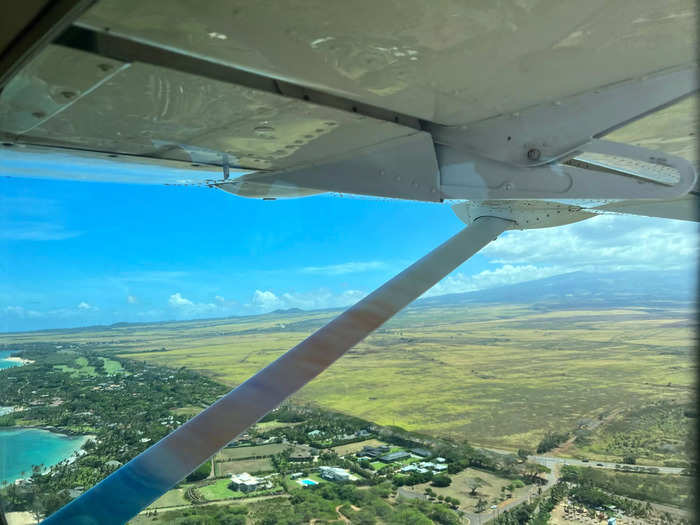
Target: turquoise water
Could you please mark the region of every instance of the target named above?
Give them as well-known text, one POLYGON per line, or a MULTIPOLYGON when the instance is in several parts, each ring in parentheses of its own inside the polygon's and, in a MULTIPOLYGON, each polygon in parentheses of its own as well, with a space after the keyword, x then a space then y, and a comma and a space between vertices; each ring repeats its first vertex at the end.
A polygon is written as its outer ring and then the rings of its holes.
POLYGON ((313 485, 317 485, 317 482, 314 481, 310 479, 301 479, 300 482, 304 485, 310 486, 313 485))
POLYGON ((20 366, 20 363, 13 362, 9 361, 6 360, 6 358, 10 357, 12 353, 12 351, 0 351, 0 370, 3 369, 12 367, 16 366, 20 366))
POLYGON ((43 463, 46 467, 54 465, 63 460, 68 458, 83 445, 86 439, 84 436, 74 437, 53 433, 43 430, 21 428, 23 429, 0 429, 0 482, 4 480, 11 482, 21 478, 31 476, 31 466, 43 463))

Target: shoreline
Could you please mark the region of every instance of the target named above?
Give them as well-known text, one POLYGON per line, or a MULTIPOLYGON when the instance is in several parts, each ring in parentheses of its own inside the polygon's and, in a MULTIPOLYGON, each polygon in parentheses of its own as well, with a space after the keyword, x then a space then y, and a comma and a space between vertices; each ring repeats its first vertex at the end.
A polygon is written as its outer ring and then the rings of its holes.
MULTIPOLYGON (((1 427, 0 431, 5 430, 36 430, 45 432, 65 438, 83 438, 79 446, 71 454, 52 465, 47 467, 46 471, 41 475, 49 475, 54 467, 62 463, 72 464, 81 456, 87 453, 82 448, 89 440, 94 440, 98 437, 93 434, 76 434, 66 430, 57 431, 57 427, 23 426, 16 426, 12 427, 1 427)), ((11 483, 18 485, 32 478, 30 477, 18 478, 11 483)))
POLYGON ((35 363, 35 361, 28 359, 20 357, 15 356, 11 356, 3 359, 5 361, 14 363, 18 363, 21 365, 26 365, 35 363))

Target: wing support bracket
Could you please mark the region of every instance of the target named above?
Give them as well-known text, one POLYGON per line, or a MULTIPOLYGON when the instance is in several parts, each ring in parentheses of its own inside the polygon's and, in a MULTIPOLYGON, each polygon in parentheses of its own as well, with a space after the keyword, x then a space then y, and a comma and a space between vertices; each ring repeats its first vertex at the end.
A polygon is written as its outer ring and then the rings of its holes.
POLYGON ((682 197, 694 188, 697 182, 697 174, 691 163, 682 158, 630 145, 594 139, 572 152, 563 163, 552 163, 542 166, 522 167, 482 157, 470 152, 441 145, 435 146, 441 173, 441 191, 446 199, 492 200, 547 199, 585 200, 598 199, 673 199, 682 197))

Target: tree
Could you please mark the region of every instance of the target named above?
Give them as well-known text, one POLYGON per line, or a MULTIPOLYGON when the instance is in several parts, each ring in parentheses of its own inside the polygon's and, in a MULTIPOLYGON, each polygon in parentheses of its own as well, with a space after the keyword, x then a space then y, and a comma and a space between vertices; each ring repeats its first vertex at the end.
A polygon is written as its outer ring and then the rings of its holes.
POLYGON ((531 455, 531 451, 528 450, 523 448, 519 448, 517 452, 517 456, 523 461, 526 461, 529 455, 531 455))
POLYGON ((624 456, 622 460, 624 464, 633 465, 637 464, 636 463, 636 458, 633 454, 628 454, 624 456))
POLYGON ((484 511, 487 506, 487 502, 485 498, 479 497, 478 501, 475 507, 475 512, 479 513, 484 511))
POLYGON ((449 476, 445 475, 438 475, 433 477, 432 481, 432 485, 436 487, 446 487, 450 485, 451 483, 451 479, 449 476))
POLYGON ((479 488, 483 486, 488 484, 486 481, 479 477, 474 477, 476 478, 471 478, 468 483, 468 485, 471 489, 470 494, 472 495, 476 495, 479 488))

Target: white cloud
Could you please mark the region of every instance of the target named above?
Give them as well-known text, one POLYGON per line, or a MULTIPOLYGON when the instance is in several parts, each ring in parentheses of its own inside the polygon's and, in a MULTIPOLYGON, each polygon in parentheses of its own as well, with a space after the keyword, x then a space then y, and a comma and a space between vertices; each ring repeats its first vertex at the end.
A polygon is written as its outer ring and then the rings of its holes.
POLYGON ((168 301, 169 305, 177 310, 176 318, 181 319, 185 319, 206 316, 221 316, 229 313, 222 306, 211 303, 201 303, 195 302, 182 296, 180 291, 171 295, 168 301))
POLYGON ((2 309, 3 313, 8 314, 12 316, 21 318, 25 319, 30 318, 39 318, 44 316, 44 313, 34 310, 25 308, 21 306, 7 306, 2 309))
POLYGON ((686 268, 696 263, 699 253, 698 227, 695 223, 639 217, 606 215, 558 228, 508 232, 484 248, 481 253, 494 263, 507 264, 531 264, 557 266, 570 270, 585 269, 603 271, 665 268, 669 269, 686 268))
POLYGON ((566 226, 555 228, 506 232, 479 252, 495 267, 472 275, 459 272, 449 276, 433 287, 425 296, 467 292, 543 278, 579 270, 603 272, 631 270, 686 269, 692 271, 699 255, 700 238, 696 223, 639 217, 614 215, 604 215, 566 226))
POLYGON ((194 303, 188 299, 184 298, 178 291, 177 293, 173 294, 169 297, 169 301, 168 301, 171 306, 179 307, 186 306, 192 306, 194 303))
POLYGON ((81 301, 77 306, 78 309, 84 311, 96 311, 99 309, 98 308, 84 301, 81 301))
POLYGON ((562 268, 557 266, 547 267, 540 267, 532 265, 513 265, 507 264, 491 270, 485 270, 473 275, 466 275, 462 272, 458 272, 445 278, 424 294, 424 297, 473 291, 544 278, 571 271, 570 269, 562 268))
POLYGON ((138 302, 138 301, 136 297, 132 295, 128 295, 127 298, 127 302, 130 304, 137 304, 138 302))
POLYGON ((215 297, 215 301, 216 301, 221 304, 224 304, 226 301, 224 297, 217 295, 215 297))
POLYGON ((308 274, 333 275, 340 275, 354 273, 359 273, 383 268, 385 263, 378 261, 367 261, 365 262, 348 262, 339 264, 323 266, 311 266, 302 268, 300 272, 308 274))
POLYGON ((252 300, 252 305, 256 308, 262 311, 269 311, 282 307, 283 303, 281 299, 271 291, 267 291, 255 290, 252 300))
POLYGON ((347 306, 353 304, 365 296, 365 292, 358 290, 347 290, 339 294, 331 292, 330 290, 324 288, 316 290, 302 293, 294 292, 283 292, 278 295, 271 291, 264 291, 256 290, 249 306, 259 312, 267 312, 278 309, 298 308, 308 310, 330 308, 347 306))

